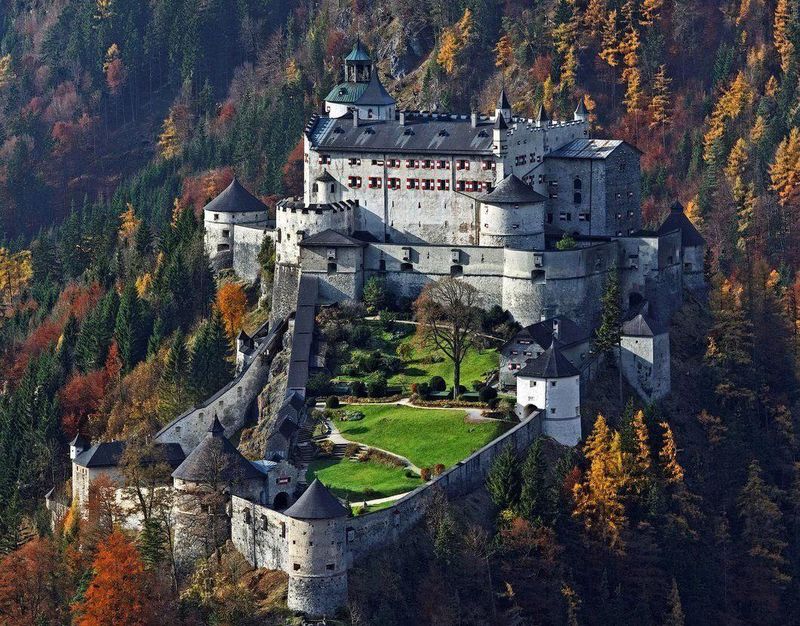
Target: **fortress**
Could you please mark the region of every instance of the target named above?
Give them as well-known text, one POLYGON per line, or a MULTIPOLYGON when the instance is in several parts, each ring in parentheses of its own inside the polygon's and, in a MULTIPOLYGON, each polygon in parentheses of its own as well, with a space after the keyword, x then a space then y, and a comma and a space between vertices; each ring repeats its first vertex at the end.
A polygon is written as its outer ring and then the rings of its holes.
MULTIPOLYGON (((433 484, 456 496, 481 486, 495 456, 508 445, 520 454, 541 434, 571 446, 581 441, 580 404, 602 357, 591 352, 591 338, 601 316, 601 297, 612 274, 618 275, 625 312, 617 358, 627 380, 646 401, 657 400, 670 392, 668 321, 687 291, 703 290, 705 243, 677 202, 658 231, 642 230, 639 151, 623 141, 590 138, 587 112, 581 100, 570 121, 552 121, 542 107, 535 119, 517 117, 504 91, 492 115, 399 110, 360 41, 344 60, 343 80, 326 96, 324 113, 313 116, 304 129, 304 194, 279 201, 273 213, 236 180, 203 209, 207 250, 214 269, 232 269, 240 278, 255 281, 259 274, 258 253, 266 237, 275 245, 276 263, 270 326, 237 340, 237 378, 210 399, 173 420, 155 436, 174 472, 172 488, 176 494, 176 543, 188 563, 202 546, 215 547, 228 539, 254 566, 285 570, 289 577, 289 607, 313 615, 330 615, 347 602, 347 569, 362 556, 396 539, 420 519, 433 484), (380 276, 394 297, 415 298, 425 284, 445 276, 456 277, 477 287, 483 307, 501 306, 524 328, 501 348, 499 386, 515 390, 519 423, 492 442, 385 509, 355 518, 319 481, 307 487, 296 456, 299 436, 307 429, 306 383, 320 356, 314 328, 317 307, 361 298, 368 279, 380 276), (263 460, 246 460, 229 440, 249 420, 266 415, 260 392, 275 375, 271 365, 282 349, 289 350, 285 396, 272 419, 263 460)), ((84 503, 91 480, 102 472, 118 478, 123 442, 91 443, 77 437, 70 448, 73 466, 72 501, 84 503)), ((51 496, 47 505, 56 513, 60 505, 51 496)))

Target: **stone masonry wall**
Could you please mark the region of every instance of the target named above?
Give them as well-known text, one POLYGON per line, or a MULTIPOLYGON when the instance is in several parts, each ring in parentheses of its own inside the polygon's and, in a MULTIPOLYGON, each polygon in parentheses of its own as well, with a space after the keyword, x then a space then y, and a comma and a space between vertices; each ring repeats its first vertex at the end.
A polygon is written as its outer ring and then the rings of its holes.
POLYGON ((267 229, 261 226, 237 225, 233 232, 233 268, 237 276, 251 283, 258 278, 260 270, 258 255, 265 238, 276 239, 276 231, 272 229, 267 229))

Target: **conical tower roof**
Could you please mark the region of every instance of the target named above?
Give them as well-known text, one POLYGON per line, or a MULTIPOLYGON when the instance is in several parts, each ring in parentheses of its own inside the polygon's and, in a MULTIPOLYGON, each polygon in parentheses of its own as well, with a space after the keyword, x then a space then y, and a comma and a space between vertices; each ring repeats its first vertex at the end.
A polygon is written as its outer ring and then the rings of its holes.
POLYGON ((368 62, 372 60, 366 46, 361 42, 360 38, 358 38, 351 51, 345 58, 345 61, 368 62))
POLYGON ((540 123, 547 122, 551 121, 545 108, 543 104, 541 104, 537 113, 536 121, 540 123))
POLYGON ((217 197, 204 207, 204 210, 226 213, 267 212, 268 210, 267 206, 252 194, 234 177, 234 178, 227 188, 220 193, 217 197))
POLYGON ((577 369, 560 351, 557 341, 552 341, 550 347, 529 363, 521 370, 517 374, 517 376, 546 379, 563 378, 576 376, 580 373, 577 369))
POLYGON ((313 482, 294 504, 284 511, 285 515, 298 519, 330 519, 340 517, 345 517, 349 514, 347 509, 316 477, 313 482))
POLYGON ((542 202, 546 200, 544 196, 533 190, 530 186, 526 184, 514 174, 509 174, 490 192, 476 196, 477 201, 489 204, 522 204, 542 202))
POLYGON ((575 115, 580 115, 584 116, 589 115, 585 105, 585 100, 583 96, 581 96, 578 103, 575 111, 575 115))
POLYGON ((360 96, 356 100, 354 104, 366 106, 385 106, 395 104, 395 99, 390 95, 381 82, 378 76, 377 67, 371 73, 370 80, 366 88, 360 96))
POLYGON ((201 483, 218 482, 234 482, 261 477, 261 474, 252 463, 245 459, 232 443, 225 436, 223 427, 215 413, 206 436, 173 473, 171 477, 186 481, 201 483))
POLYGON ((502 88, 500 94, 498 98, 497 108, 502 110, 506 109, 510 110, 512 108, 508 99, 504 88, 502 88))

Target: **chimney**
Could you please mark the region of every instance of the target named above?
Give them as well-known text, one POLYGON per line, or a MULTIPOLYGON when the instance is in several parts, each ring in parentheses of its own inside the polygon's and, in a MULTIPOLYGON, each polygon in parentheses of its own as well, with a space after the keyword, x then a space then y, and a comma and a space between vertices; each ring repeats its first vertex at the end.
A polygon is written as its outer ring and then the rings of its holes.
POLYGON ((353 107, 352 111, 353 121, 353 127, 358 127, 359 125, 358 109, 353 107))
POLYGON ((472 128, 476 128, 477 127, 478 119, 478 113, 476 112, 471 112, 470 119, 472 128))
POLYGON ((401 126, 405 126, 406 124, 406 112, 404 111, 400 111, 399 114, 399 125, 401 126))

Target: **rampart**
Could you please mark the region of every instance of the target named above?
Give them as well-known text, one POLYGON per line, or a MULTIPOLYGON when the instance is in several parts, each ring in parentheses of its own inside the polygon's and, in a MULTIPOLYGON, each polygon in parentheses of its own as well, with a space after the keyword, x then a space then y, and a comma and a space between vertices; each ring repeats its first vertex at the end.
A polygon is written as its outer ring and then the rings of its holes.
POLYGON ((259 342, 251 361, 233 380, 204 402, 188 410, 170 422, 157 433, 156 440, 163 443, 179 443, 187 454, 194 449, 206 434, 211 419, 215 413, 225 429, 225 436, 230 437, 240 430, 248 420, 257 417, 256 399, 268 379, 270 358, 281 349, 283 335, 288 325, 285 318, 276 323, 265 339, 259 342))

